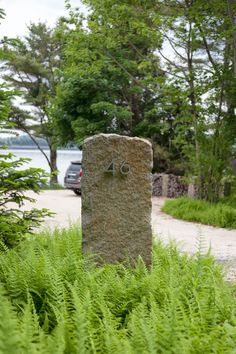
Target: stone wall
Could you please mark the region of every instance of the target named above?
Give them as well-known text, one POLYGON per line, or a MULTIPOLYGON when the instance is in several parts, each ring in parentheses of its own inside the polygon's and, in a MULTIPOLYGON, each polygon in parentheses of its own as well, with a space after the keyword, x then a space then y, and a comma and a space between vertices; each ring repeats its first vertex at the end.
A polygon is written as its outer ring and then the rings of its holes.
POLYGON ((189 186, 184 179, 184 177, 171 174, 160 174, 156 173, 154 174, 153 175, 153 196, 162 196, 170 198, 172 198, 189 195, 188 194, 189 188, 189 186))
MULTIPOLYGON (((183 176, 177 176, 172 174, 156 173, 152 175, 153 184, 153 188, 152 195, 155 196, 161 196, 171 198, 175 198, 183 196, 187 196, 191 198, 196 198, 198 194, 198 188, 195 182, 195 177, 192 178, 192 183, 188 184, 183 176)), ((231 192, 231 183, 226 181, 222 181, 222 186, 220 194, 222 198, 224 196, 229 196, 231 192)))
POLYGON ((155 196, 162 196, 162 186, 163 178, 163 174, 160 174, 157 173, 153 174, 153 188, 152 195, 155 196))

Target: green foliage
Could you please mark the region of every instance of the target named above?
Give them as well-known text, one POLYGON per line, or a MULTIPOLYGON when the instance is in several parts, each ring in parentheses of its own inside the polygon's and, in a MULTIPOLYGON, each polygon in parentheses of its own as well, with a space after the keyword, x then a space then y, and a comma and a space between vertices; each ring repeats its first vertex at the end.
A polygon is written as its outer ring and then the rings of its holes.
POLYGON ((225 204, 226 205, 231 206, 231 207, 236 209, 236 194, 232 194, 231 196, 222 198, 220 201, 221 204, 225 204))
MULTIPOLYGON (((48 210, 44 209, 40 210, 33 208, 30 210, 25 210, 21 209, 25 201, 35 201, 24 193, 30 191, 39 192, 41 184, 46 184, 46 175, 44 170, 34 168, 22 169, 22 165, 24 165, 29 159, 16 159, 13 154, 7 153, 0 143, 0 250, 5 251, 9 248, 16 246, 27 234, 32 232, 34 227, 38 225, 44 217, 51 214, 48 210)), ((15 93, 8 88, 5 84, 0 84, 0 133, 4 132, 8 132, 7 128, 14 126, 9 123, 9 116, 11 108, 11 104, 10 100, 14 97, 15 93)), ((13 349, 14 345, 5 350, 0 346, 0 352, 5 352, 14 353, 13 349)), ((5 53, 0 47, 0 60, 6 59, 5 53)), ((5 39, 0 44, 14 44, 12 40, 5 39)), ((0 8, 0 19, 4 18, 4 11, 0 8)), ((9 328, 9 336, 11 335, 10 326, 9 328)), ((0 338, 1 343, 2 338, 0 338)))
POLYGON ((234 19, 236 11, 235 2, 230 0, 194 1, 184 1, 166 0, 165 4, 170 11, 168 17, 172 19, 164 28, 166 40, 173 50, 175 55, 172 59, 163 52, 164 58, 170 69, 172 89, 178 98, 175 102, 171 97, 172 108, 176 107, 176 113, 174 123, 176 127, 176 133, 172 142, 188 162, 188 174, 198 176, 198 189, 201 198, 214 202, 219 200, 221 180, 228 172, 229 161, 233 154, 233 145, 235 141, 235 95, 236 89, 233 68, 233 54, 236 43, 232 36, 235 30, 234 19))
POLYGON ((62 140, 66 142, 70 140, 81 141, 87 136, 101 132, 106 133, 115 133, 149 138, 153 145, 154 155, 154 170, 197 176, 200 197, 216 202, 219 198, 222 176, 229 173, 229 161, 235 154, 234 150, 236 127, 234 110, 236 106, 236 87, 233 75, 233 65, 236 69, 236 61, 233 54, 236 41, 234 20, 236 12, 235 4, 233 0, 192 1, 188 0, 142 1, 114 1, 82 0, 89 8, 88 14, 82 16, 78 8, 74 10, 67 2, 70 13, 68 29, 65 33, 66 42, 62 78, 57 93, 54 108, 55 122, 62 140), (172 55, 168 53, 170 46, 172 55))
MULTIPOLYGON (((1 127, 6 128, 10 127, 9 126, 6 121, 7 121, 9 114, 11 105, 10 104, 10 99, 14 97, 14 91, 10 90, 8 86, 5 82, 1 82, 0 85, 0 123, 1 127)), ((4 40, 5 40, 10 44, 11 42, 11 44, 13 43, 9 40, 5 39, 0 42, 0 60, 2 61, 6 60, 6 55, 4 52, 3 48, 4 40)), ((5 18, 5 13, 3 9, 1 7, 0 9, 0 21, 5 18)))
POLYGON ((160 83, 165 80, 164 74, 159 65, 159 59, 155 53, 156 46, 162 44, 162 39, 159 28, 159 14, 154 12, 156 1, 129 1, 117 2, 89 0, 84 2, 91 10, 86 19, 85 27, 78 9, 71 11, 69 22, 73 23, 74 29, 66 33, 66 42, 63 73, 63 79, 58 90, 55 108, 55 119, 61 137, 64 141, 73 140, 81 141, 87 136, 100 132, 115 133, 130 135, 137 135, 141 130, 144 135, 148 136, 148 122, 152 123, 153 131, 160 139, 162 138, 159 129, 161 123, 162 115, 157 106, 157 100, 161 100, 159 91, 160 83))
POLYGON ((15 126, 22 131, 28 134, 33 144, 39 149, 46 159, 49 165, 52 174, 50 178, 52 183, 57 183, 57 174, 53 174, 57 169, 57 156, 56 152, 58 144, 57 134, 53 128, 51 109, 52 107, 52 101, 56 93, 56 86, 59 80, 58 72, 60 67, 61 59, 62 42, 58 36, 56 28, 51 29, 44 23, 31 24, 28 29, 28 35, 23 38, 18 40, 14 45, 6 45, 4 52, 8 57, 4 64, 5 70, 4 80, 10 84, 21 93, 21 96, 25 103, 33 108, 29 111, 18 107, 11 107, 10 117, 10 121, 14 122, 15 126), (49 159, 46 155, 39 142, 35 137, 46 139, 50 152, 49 159))
POLYGON ((180 198, 172 200, 167 200, 161 210, 174 217, 185 220, 199 222, 204 224, 226 228, 236 229, 236 205, 231 198, 231 203, 227 202, 227 198, 221 202, 217 203, 210 203, 206 201, 187 198, 180 198))
POLYGON ((39 210, 33 207, 31 210, 22 210, 20 207, 24 206, 24 201, 28 201, 33 202, 34 200, 26 195, 25 192, 31 190, 29 191, 39 192, 41 185, 46 183, 46 175, 44 170, 35 168, 21 169, 22 165, 26 163, 29 159, 16 159, 12 153, 4 153, 3 149, 0 158, 0 245, 2 249, 14 247, 27 235, 24 234, 33 232, 33 227, 38 226, 44 217, 52 214, 46 209, 39 210))
POLYGON ((180 254, 174 245, 164 246, 159 242, 153 247, 153 267, 148 271, 140 259, 134 268, 124 265, 107 265, 97 268, 91 259, 84 259, 81 254, 81 232, 76 225, 68 230, 56 230, 53 235, 47 232, 24 242, 18 248, 0 256, 0 311, 1 323, 0 328, 1 348, 3 353, 99 353, 103 354, 120 353, 140 354, 145 353, 233 353, 236 343, 236 307, 233 289, 224 282, 220 266, 216 265, 212 257, 198 254, 193 258, 180 254))
POLYGON ((10 353, 8 354, 20 353, 19 347, 20 347, 19 325, 17 319, 17 314, 13 309, 10 300, 7 298, 6 293, 1 284, 0 291, 0 322, 1 320, 0 329, 0 352, 3 353, 10 353))

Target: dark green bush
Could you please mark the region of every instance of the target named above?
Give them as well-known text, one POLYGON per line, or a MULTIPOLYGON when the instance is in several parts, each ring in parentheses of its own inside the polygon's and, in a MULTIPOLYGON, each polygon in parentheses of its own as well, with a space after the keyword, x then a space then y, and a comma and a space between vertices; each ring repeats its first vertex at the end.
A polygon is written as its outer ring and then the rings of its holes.
POLYGON ((24 237, 27 233, 31 233, 34 227, 39 225, 45 216, 53 214, 46 209, 39 210, 35 208, 27 211, 21 209, 25 201, 35 202, 34 200, 25 194, 28 191, 39 192, 41 184, 46 182, 46 175, 44 170, 35 168, 22 169, 22 165, 26 163, 29 159, 16 159, 12 153, 0 153, 0 245, 3 249, 6 245, 9 248, 16 246, 24 237))

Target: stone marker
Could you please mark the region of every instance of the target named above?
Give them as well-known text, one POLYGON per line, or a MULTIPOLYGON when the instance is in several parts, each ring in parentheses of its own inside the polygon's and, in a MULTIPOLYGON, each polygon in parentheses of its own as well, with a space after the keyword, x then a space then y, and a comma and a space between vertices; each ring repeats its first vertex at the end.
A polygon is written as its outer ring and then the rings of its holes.
POLYGON ((134 138, 112 134, 100 134, 85 140, 83 147, 83 154, 82 167, 83 171, 82 184, 82 209, 83 253, 96 253, 103 262, 112 263, 120 262, 128 259, 133 263, 140 255, 148 267, 151 263, 152 232, 151 227, 151 205, 152 183, 151 168, 152 170, 152 148, 150 143, 146 140, 138 138, 134 138))

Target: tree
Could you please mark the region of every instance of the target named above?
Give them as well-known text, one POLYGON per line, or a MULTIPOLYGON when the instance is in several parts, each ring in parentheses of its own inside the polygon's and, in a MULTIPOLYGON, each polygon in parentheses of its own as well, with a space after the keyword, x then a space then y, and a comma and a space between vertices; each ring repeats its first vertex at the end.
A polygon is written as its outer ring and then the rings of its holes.
MULTIPOLYGON (((150 138, 153 144, 154 150, 163 151, 164 163, 163 168, 168 169, 167 159, 177 160, 169 143, 169 135, 173 133, 172 123, 173 113, 166 100, 165 91, 166 72, 160 68, 159 58, 156 53, 156 49, 162 46, 162 36, 159 29, 161 20, 158 10, 158 3, 154 0, 142 2, 135 0, 131 1, 115 2, 108 0, 101 2, 93 0, 84 2, 90 7, 90 13, 86 19, 86 26, 78 13, 73 10, 70 22, 75 28, 66 34, 67 40, 63 73, 63 78, 58 88, 56 102, 54 109, 58 129, 63 142, 74 140, 81 142, 86 136, 102 132, 110 133, 114 132, 131 136, 140 135, 150 138)), ((162 160, 158 156, 158 162, 162 160)))
POLYGON ((88 0, 83 2, 91 8, 85 21, 76 11, 71 13, 70 24, 74 26, 67 36, 66 58, 62 81, 58 87, 56 103, 53 107, 58 129, 64 141, 73 140, 81 141, 86 136, 101 132, 116 132, 124 134, 144 136, 151 140, 158 157, 158 165, 168 172, 173 171, 197 176, 200 197, 213 201, 219 200, 222 176, 229 173, 229 161, 232 155, 232 147, 235 140, 235 83, 233 79, 234 21, 235 8, 231 0, 214 0, 210 3, 202 0, 128 1, 107 1, 88 0), (172 52, 171 56, 166 50, 167 45, 163 46, 163 39, 172 52))
POLYGON ((22 40, 18 40, 17 46, 11 47, 7 46, 5 50, 9 57, 5 67, 8 72, 4 77, 7 82, 13 84, 16 89, 20 90, 22 96, 26 104, 32 107, 30 113, 25 109, 17 107, 13 107, 11 113, 11 120, 16 123, 17 127, 27 133, 43 154, 47 160, 52 174, 50 181, 52 183, 57 183, 57 155, 58 139, 53 126, 51 111, 52 100, 54 98, 58 81, 58 73, 61 63, 61 59, 62 43, 60 38, 57 34, 57 28, 51 29, 43 23, 29 25, 29 34, 22 40), (34 136, 40 137, 44 137, 47 141, 50 151, 49 159, 37 143, 34 136))
MULTIPOLYGON (((35 200, 25 195, 25 191, 32 190, 38 192, 42 184, 46 182, 44 170, 32 168, 22 170, 22 166, 28 159, 15 159, 14 155, 5 153, 2 146, 0 146, 1 151, 0 156, 0 247, 5 250, 10 247, 14 247, 24 238, 26 233, 32 232, 34 226, 38 225, 45 216, 52 214, 46 209, 39 210, 34 208, 28 211, 24 211, 19 208, 23 205, 25 200, 33 201, 35 200)), ((0 84, 0 132, 12 127, 9 123, 8 117, 11 109, 11 100, 16 93, 12 91, 4 84, 0 84)), ((6 60, 5 53, 0 46, 0 60, 6 60)), ((2 44, 10 43, 14 45, 14 41, 5 38, 2 42, 2 44)), ((3 19, 5 14, 1 8, 0 11, 0 19, 3 19)))
POLYGON ((7 154, 3 152, 0 155, 0 248, 5 247, 11 248, 15 246, 26 237, 28 233, 32 233, 35 227, 39 225, 45 216, 49 216, 53 214, 44 208, 40 210, 35 208, 27 211, 21 209, 25 201, 35 202, 35 200, 24 193, 27 191, 34 191, 35 193, 39 192, 43 184, 46 184, 46 173, 41 169, 34 168, 22 169, 22 165, 30 159, 15 159, 14 154, 7 154))
POLYGON ((198 176, 198 182, 200 197, 216 202, 219 198, 222 178, 229 168, 229 161, 232 154, 232 147, 234 139, 235 125, 235 118, 229 91, 235 98, 235 83, 233 79, 232 59, 233 47, 232 34, 234 30, 230 19, 227 1, 214 0, 210 2, 190 0, 178 1, 165 1, 169 9, 169 17, 173 19, 171 25, 166 31, 164 35, 174 53, 174 59, 166 56, 161 52, 162 57, 173 76, 171 82, 182 102, 175 121, 178 128, 174 143, 177 144, 189 161, 190 173, 198 176))

